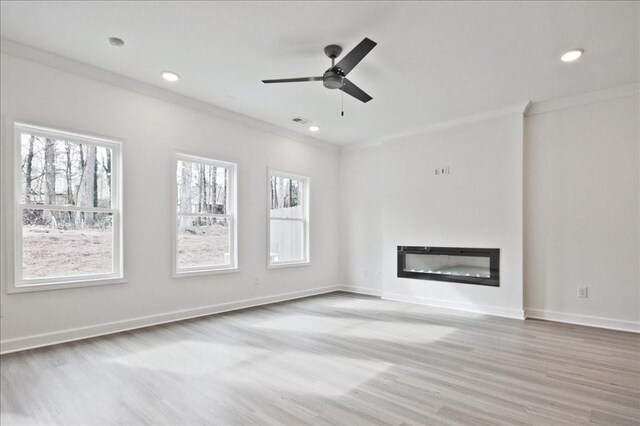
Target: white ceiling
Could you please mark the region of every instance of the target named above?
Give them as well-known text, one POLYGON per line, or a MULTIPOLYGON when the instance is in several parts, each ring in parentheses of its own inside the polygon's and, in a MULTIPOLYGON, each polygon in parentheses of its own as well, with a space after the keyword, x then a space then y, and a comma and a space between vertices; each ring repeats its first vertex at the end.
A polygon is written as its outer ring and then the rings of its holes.
POLYGON ((374 141, 415 131, 437 123, 522 102, 553 99, 639 82, 640 3, 636 2, 297 2, 5 2, 1 3, 1 37, 22 43, 151 84, 307 135, 306 127, 289 121, 295 116, 307 117, 322 128, 315 138, 341 145, 374 141), (273 85, 262 85, 261 79, 321 75, 331 64, 322 51, 326 44, 337 43, 348 51, 366 36, 379 44, 348 77, 374 98, 366 105, 344 95, 345 117, 340 116, 342 92, 325 89, 320 82, 273 85), (558 57, 572 47, 583 47, 587 53, 577 63, 563 64, 558 57), (173 70, 183 77, 173 85, 160 79, 161 70, 173 70), (127 44, 121 49, 107 43, 110 36, 121 37, 127 44))

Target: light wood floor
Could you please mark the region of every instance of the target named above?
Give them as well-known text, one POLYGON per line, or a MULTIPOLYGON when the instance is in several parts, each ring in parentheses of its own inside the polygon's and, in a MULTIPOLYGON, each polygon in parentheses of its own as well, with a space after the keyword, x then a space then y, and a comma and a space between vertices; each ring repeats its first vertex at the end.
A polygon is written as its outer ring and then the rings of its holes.
POLYGON ((554 425, 571 424, 640 424, 640 335, 538 321, 523 321, 461 313, 443 313, 426 307, 340 293, 314 297, 3 356, 1 361, 1 425, 16 424, 184 424, 290 424, 340 424, 351 425, 384 424, 554 425))

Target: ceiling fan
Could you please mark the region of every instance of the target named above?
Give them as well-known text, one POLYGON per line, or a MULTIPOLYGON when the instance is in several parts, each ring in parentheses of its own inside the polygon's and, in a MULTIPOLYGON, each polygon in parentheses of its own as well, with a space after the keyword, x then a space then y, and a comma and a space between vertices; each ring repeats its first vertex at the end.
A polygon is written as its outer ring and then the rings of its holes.
POLYGON ((291 78, 285 79, 262 80, 263 83, 286 83, 295 82, 322 81, 324 86, 329 89, 339 89, 348 94, 365 103, 373 98, 345 77, 349 74, 348 73, 378 44, 368 38, 364 38, 360 43, 336 64, 335 59, 342 53, 342 47, 337 45, 329 45, 325 47, 324 52, 331 60, 331 67, 322 76, 314 77, 291 78))

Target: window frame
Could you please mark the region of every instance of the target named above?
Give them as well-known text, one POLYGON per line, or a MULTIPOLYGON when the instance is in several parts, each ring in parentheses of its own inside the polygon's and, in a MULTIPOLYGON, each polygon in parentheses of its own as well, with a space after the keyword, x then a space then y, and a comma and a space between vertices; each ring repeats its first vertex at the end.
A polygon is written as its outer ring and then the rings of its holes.
POLYGON ((219 160, 206 156, 179 151, 174 154, 171 183, 173 188, 172 213, 172 236, 172 262, 173 278, 179 278, 193 276, 211 275, 225 273, 239 272, 238 260, 237 203, 237 163, 223 160, 219 160), (178 217, 183 216, 203 217, 226 218, 229 222, 229 237, 230 265, 211 265, 195 267, 178 268, 178 217), (227 214, 197 213, 182 213, 178 211, 177 167, 179 161, 185 161, 211 165, 215 167, 227 168, 229 173, 227 214))
POLYGON ((11 243, 7 245, 7 293, 14 293, 74 288, 101 285, 127 283, 124 279, 122 201, 122 140, 114 138, 82 133, 34 123, 28 120, 15 120, 7 119, 11 142, 6 153, 10 163, 11 178, 9 182, 10 201, 12 205, 10 216, 5 223, 8 229, 7 238, 11 243), (56 205, 28 204, 22 201, 22 179, 21 134, 23 133, 81 144, 107 147, 112 150, 111 193, 111 208, 56 205), (23 209, 93 212, 110 214, 112 218, 112 273, 85 274, 27 279, 23 278, 23 220, 22 213, 23 209))
POLYGON ((268 168, 267 173, 267 269, 273 269, 304 266, 311 265, 310 248, 310 185, 310 178, 296 173, 287 172, 272 168, 268 168), (272 262, 271 257, 271 220, 294 221, 300 221, 303 225, 303 259, 290 261, 292 260, 272 262), (303 215, 303 219, 285 218, 271 218, 271 177, 280 177, 302 181, 303 185, 302 197, 303 215))

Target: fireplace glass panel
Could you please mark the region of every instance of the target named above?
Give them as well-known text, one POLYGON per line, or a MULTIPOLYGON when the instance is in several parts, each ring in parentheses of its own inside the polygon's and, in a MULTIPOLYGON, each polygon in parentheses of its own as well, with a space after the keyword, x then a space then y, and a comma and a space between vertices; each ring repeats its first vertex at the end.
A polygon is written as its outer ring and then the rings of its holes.
POLYGON ((464 256, 437 254, 411 254, 407 253, 405 259, 405 263, 404 272, 437 274, 457 276, 486 278, 490 277, 490 257, 464 256))

